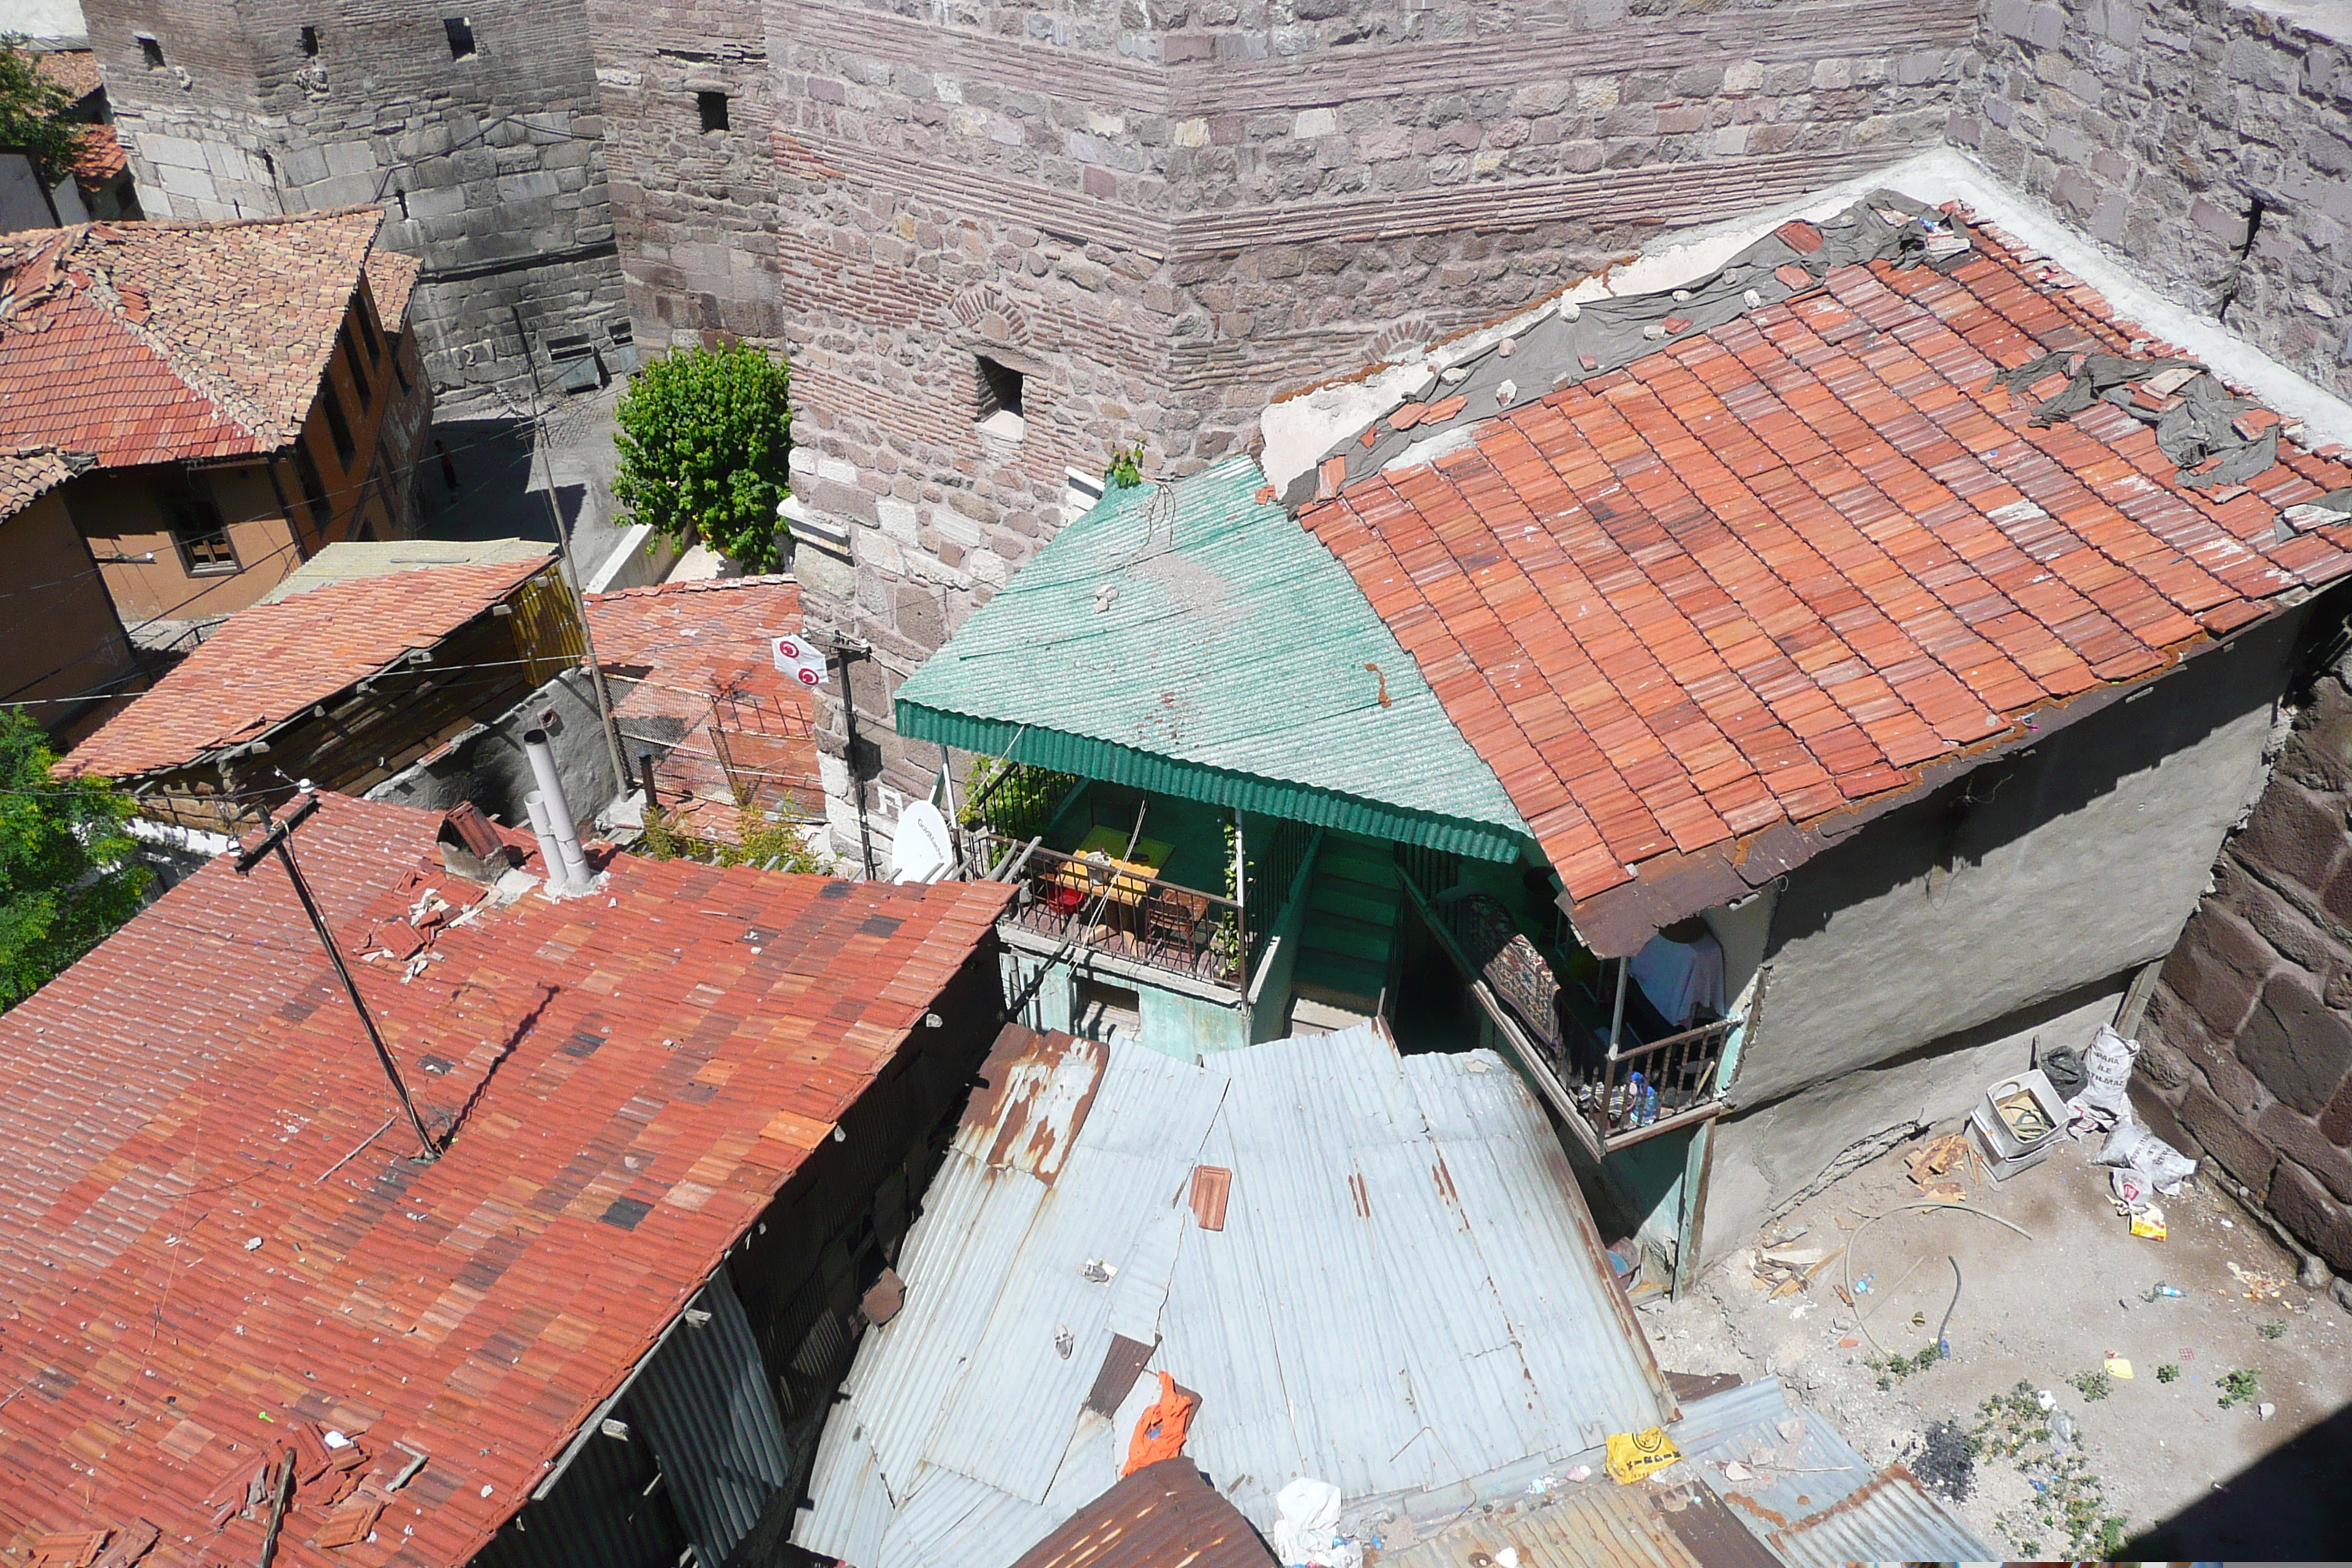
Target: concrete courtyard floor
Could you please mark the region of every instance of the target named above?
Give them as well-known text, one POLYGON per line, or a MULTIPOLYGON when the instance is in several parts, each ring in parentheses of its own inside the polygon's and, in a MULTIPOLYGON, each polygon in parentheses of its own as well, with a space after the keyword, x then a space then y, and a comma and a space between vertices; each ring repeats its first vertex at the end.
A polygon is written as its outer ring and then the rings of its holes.
MULTIPOLYGON (((1663 1366, 1679 1373, 1774 1373, 1841 1427, 1864 1455, 1918 1462, 1917 1442, 1939 1417, 1978 1427, 1985 1401, 2027 1384, 2075 1422, 2086 1482, 2030 1485, 2048 1466, 2020 1467, 2051 1449, 2038 1441, 2013 1458, 1980 1456, 1958 1513, 1995 1549, 2016 1557, 2352 1558, 2352 1316, 2328 1294, 2296 1285, 2297 1258, 2201 1173, 2164 1206, 2169 1236, 2163 1242, 2135 1237, 2108 1200, 2107 1171, 2088 1163, 2098 1144, 2086 1139, 2003 1184, 1963 1177, 1964 1204, 2024 1227, 2031 1242, 1978 1215, 1900 1212, 1854 1235, 1864 1219, 1922 1197, 1906 1175, 1907 1143, 1840 1180, 1706 1271, 1682 1301, 1654 1300, 1637 1309, 1663 1366), (1832 1254, 1807 1288, 1775 1300, 1753 1279, 1757 1245, 1783 1237, 1832 1254), (1853 1279, 1875 1280, 1853 1300, 1886 1352, 1908 1357, 1931 1345, 1960 1271, 1960 1291, 1946 1333, 1952 1355, 1922 1370, 1889 1374, 1835 1287, 1846 1277, 1849 1247, 1853 1279), (2105 1551, 2039 1521, 2043 1508, 2070 1495, 2095 1501, 2097 1517, 2120 1516, 2127 1546, 2105 1551), (2101 1369, 2109 1353, 2128 1359, 2135 1375, 2094 1400, 2069 1381, 2101 1369), (2240 1369, 2260 1375, 2254 1400, 2221 1408, 2218 1385, 2240 1369), (2187 1294, 2142 1300, 2160 1281, 2187 1294), (2230 1265, 2277 1283, 2249 1286, 2230 1265)), ((2012 1431, 2047 1425, 2032 1400, 2012 1431)))

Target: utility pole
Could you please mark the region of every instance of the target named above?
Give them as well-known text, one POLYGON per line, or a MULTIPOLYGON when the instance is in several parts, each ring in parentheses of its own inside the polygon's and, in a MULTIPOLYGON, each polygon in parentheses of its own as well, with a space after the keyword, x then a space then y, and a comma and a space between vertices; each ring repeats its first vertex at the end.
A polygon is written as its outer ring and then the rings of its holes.
POLYGON ((545 479, 544 497, 557 536, 565 579, 572 590, 581 622, 594 698, 618 794, 625 794, 630 783, 595 646, 578 563, 572 551, 570 532, 553 489, 551 457, 542 457, 539 450, 546 435, 544 398, 535 355, 518 308, 510 303, 509 310, 531 377, 533 392, 534 460, 541 462, 545 479))
POLYGON ((327 922, 312 895, 291 851, 292 832, 319 810, 319 796, 313 792, 285 818, 270 823, 267 806, 261 808, 268 829, 255 845, 240 853, 235 869, 242 877, 261 860, 275 852, 283 866, 296 893, 354 1008, 383 1068, 420 1142, 422 1162, 431 1163, 439 1157, 434 1142, 342 956, 327 922))
POLYGON ((803 634, 836 656, 840 660, 842 700, 845 731, 845 762, 849 771, 859 828, 862 861, 866 880, 872 881, 877 875, 868 822, 865 782, 858 771, 857 753, 858 741, 855 710, 855 696, 850 673, 853 661, 871 657, 871 645, 860 639, 837 634, 817 635, 803 634))

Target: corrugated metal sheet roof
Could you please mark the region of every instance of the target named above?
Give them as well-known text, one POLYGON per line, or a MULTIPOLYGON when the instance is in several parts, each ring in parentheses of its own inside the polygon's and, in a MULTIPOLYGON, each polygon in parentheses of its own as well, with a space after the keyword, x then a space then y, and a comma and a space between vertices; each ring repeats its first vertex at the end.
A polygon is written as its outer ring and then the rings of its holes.
POLYGON ((489 564, 547 559, 555 553, 554 546, 541 542, 511 538, 482 541, 406 540, 385 542, 344 541, 330 544, 283 578, 257 603, 274 604, 327 585, 434 567, 489 564))
POLYGON ((1216 1493, 1192 1461, 1180 1458, 1149 1465, 1124 1479, 1058 1527, 1021 1559, 1014 1568, 1276 1568, 1276 1559, 1244 1519, 1216 1493))
POLYGON ((1438 1535, 1406 1547, 1382 1550, 1380 1568, 1464 1568, 1477 1552, 1491 1559, 1506 1548, 1517 1552, 1519 1568, 1700 1568, 1701 1563, 1658 1514, 1657 1490, 1645 1483, 1624 1488, 1612 1483, 1583 1488, 1540 1507, 1466 1518, 1438 1535))
MULTIPOLYGON (((1132 1333, 1156 1312, 1160 1344, 1150 1363, 1202 1396, 1186 1450, 1254 1523, 1270 1524, 1279 1487, 1301 1473, 1332 1480, 1353 1498, 1450 1484, 1531 1455, 1579 1451, 1602 1433, 1654 1425, 1672 1411, 1654 1365, 1605 1272, 1556 1138, 1526 1089, 1492 1054, 1400 1058, 1384 1034, 1369 1025, 1342 1034, 1254 1047, 1196 1066, 1115 1044, 1056 1181, 977 1159, 997 1138, 967 1123, 898 1266, 908 1283, 906 1306, 866 1341, 824 1439, 796 1542, 865 1568, 928 1562, 999 1568, 1112 1485, 1126 1434, 1082 1408, 1118 1327, 1132 1333), (1188 1207, 1192 1167, 1206 1162, 1234 1172, 1223 1230, 1199 1229, 1188 1207), (1107 1284, 1081 1272, 1097 1259, 1118 1270, 1107 1284)), ((1027 1102, 991 1086, 974 1099, 998 1114, 1027 1102)))
POLYGON ((1254 499, 1264 479, 1245 458, 1166 486, 1120 490, 1061 532, 897 692, 900 733, 999 755, 1021 733, 1016 760, 1212 803, 1494 858, 1514 858, 1528 835, 1497 777, 1466 744, 1422 675, 1338 560, 1276 506, 1254 499))
POLYGON ((1873 1468, 1822 1416, 1790 1399, 1777 1379, 1766 1378, 1692 1404, 1672 1432, 1685 1458, 1669 1476, 1692 1475, 1723 1498, 1734 1513, 1790 1568, 1823 1568, 1839 1563, 1901 1561, 1984 1562, 2001 1556, 1925 1492, 1903 1465, 1873 1468), (1723 1465, 1732 1459, 1747 1464, 1756 1476, 1739 1483, 1724 1479, 1723 1465))

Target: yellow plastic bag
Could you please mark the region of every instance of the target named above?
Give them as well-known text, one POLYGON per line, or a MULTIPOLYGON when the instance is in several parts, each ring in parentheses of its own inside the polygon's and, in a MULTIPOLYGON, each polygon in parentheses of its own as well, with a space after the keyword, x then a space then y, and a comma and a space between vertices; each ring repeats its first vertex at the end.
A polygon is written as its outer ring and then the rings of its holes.
POLYGON ((1629 1484, 1678 1461, 1682 1457, 1675 1444, 1657 1426, 1636 1433, 1610 1435, 1606 1440, 1606 1469, 1618 1484, 1629 1484))

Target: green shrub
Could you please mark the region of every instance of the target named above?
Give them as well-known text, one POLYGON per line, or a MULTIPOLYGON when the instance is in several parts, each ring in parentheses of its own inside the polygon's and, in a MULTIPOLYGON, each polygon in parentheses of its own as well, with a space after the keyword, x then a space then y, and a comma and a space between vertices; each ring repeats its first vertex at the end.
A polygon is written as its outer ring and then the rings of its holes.
POLYGON ((136 861, 136 842, 123 827, 136 811, 131 800, 103 778, 53 779, 49 772, 57 761, 38 726, 17 710, 0 710, 0 1011, 22 1000, 96 946, 137 911, 152 873, 136 861))
POLYGON ((791 536, 776 511, 789 492, 790 412, 788 367, 751 344, 737 343, 719 350, 698 347, 670 352, 636 374, 617 409, 620 468, 613 487, 615 500, 632 520, 681 543, 696 538, 754 573, 774 570, 791 536))

